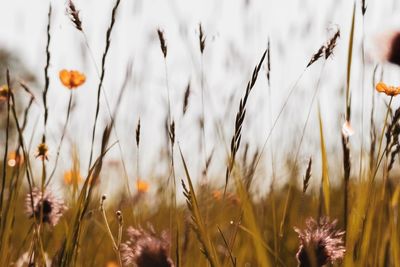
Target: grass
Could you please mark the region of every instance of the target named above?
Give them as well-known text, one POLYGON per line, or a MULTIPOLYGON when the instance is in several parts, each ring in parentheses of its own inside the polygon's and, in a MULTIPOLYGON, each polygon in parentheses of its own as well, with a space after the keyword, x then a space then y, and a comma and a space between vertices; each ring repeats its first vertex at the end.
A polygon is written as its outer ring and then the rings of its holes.
MULTIPOLYGON (((200 61, 200 86, 190 80, 183 92, 182 108, 175 108, 179 100, 173 98, 175 89, 172 85, 173 75, 167 70, 174 63, 169 60, 171 40, 167 43, 168 29, 153 31, 154 37, 158 37, 164 68, 163 78, 166 91, 167 105, 165 125, 167 136, 163 155, 158 163, 167 165, 165 172, 151 180, 142 179, 141 156, 146 123, 152 123, 139 117, 131 134, 136 150, 136 160, 126 160, 115 126, 130 77, 130 63, 112 113, 105 91, 109 89, 104 82, 106 71, 111 70, 106 61, 111 56, 112 33, 117 21, 121 0, 116 0, 111 11, 100 69, 92 62, 98 74, 95 117, 91 128, 90 153, 88 159, 79 159, 79 141, 67 143, 72 119, 81 119, 73 115, 73 92, 70 91, 60 137, 48 131, 53 113, 48 97, 52 82, 59 79, 50 75, 51 57, 58 51, 50 51, 52 20, 52 8, 48 13, 46 53, 42 102, 37 101, 36 92, 17 78, 18 69, 5 72, 6 84, 0 88, 0 104, 5 107, 2 141, 0 216, 0 266, 51 266, 102 266, 127 266, 135 264, 139 267, 173 266, 179 267, 200 266, 220 267, 263 266, 400 266, 400 224, 399 220, 400 182, 398 178, 400 145, 400 109, 396 105, 396 95, 381 96, 388 102, 383 119, 378 117, 374 101, 370 111, 364 109, 364 93, 361 98, 361 127, 364 134, 364 112, 370 113, 370 138, 362 136, 361 153, 356 153, 348 128, 360 119, 355 114, 357 98, 350 82, 357 70, 354 66, 357 5, 353 6, 347 52, 347 64, 344 95, 337 97, 345 103, 344 118, 346 129, 334 133, 342 140, 332 151, 327 145, 327 129, 336 129, 324 119, 329 109, 320 108, 319 90, 324 84, 324 74, 327 64, 337 59, 332 57, 340 38, 339 29, 313 54, 290 88, 275 117, 270 114, 270 126, 260 147, 256 139, 242 144, 251 117, 247 111, 256 103, 256 90, 266 85, 271 99, 274 84, 270 81, 274 66, 271 62, 271 47, 269 37, 266 49, 254 60, 255 66, 237 103, 233 100, 235 112, 231 112, 232 121, 226 121, 211 112, 213 94, 208 86, 208 78, 204 58, 213 44, 201 24, 198 24, 198 41, 200 61), (291 120, 280 123, 290 100, 297 101, 295 92, 304 75, 320 63, 320 71, 317 77, 299 134, 290 134, 280 137, 293 139, 293 150, 284 155, 286 162, 276 162, 275 151, 281 147, 279 142, 274 143, 270 155, 274 178, 267 191, 260 188, 268 183, 254 178, 270 176, 262 165, 272 135, 279 126, 289 130, 291 120), (304 229, 310 216, 317 221, 326 217, 337 221, 337 233, 344 231, 344 255, 332 262, 318 263, 318 256, 294 229, 304 229), (201 127, 196 127, 200 140, 200 151, 180 149, 185 141, 182 132, 183 119, 190 118, 192 101, 199 101, 201 127), (26 131, 34 103, 43 110, 43 126, 36 126, 42 131, 38 157, 34 157, 30 144, 36 137, 26 131), (111 177, 112 195, 104 195, 105 169, 116 146, 120 157, 118 163, 124 166, 116 175, 124 177, 123 186, 117 186, 116 177, 111 177), (63 144, 75 147, 68 165, 73 167, 60 192, 54 190, 54 183, 59 175, 58 166, 68 157, 61 148, 63 144), (300 158, 313 116, 318 122, 316 147, 303 166, 300 158), (100 131, 101 94, 106 98, 108 117, 100 140, 95 133, 100 131), (55 156, 48 161, 55 164, 48 173, 47 146, 51 139, 56 139, 55 156), (210 133, 218 135, 224 140, 230 140, 230 146, 208 138, 210 133), (220 147, 225 153, 223 162, 214 155, 214 149, 220 147), (220 166, 218 175, 208 172, 211 163, 220 166), (288 177, 278 177, 275 168, 282 168, 288 173, 288 177), (129 176, 126 165, 133 164, 136 177, 129 176), (196 172, 190 162, 200 162, 200 172, 196 172), (306 251, 309 262, 300 261, 302 252, 306 251), (160 258, 169 265, 148 263, 160 258), (17 103, 16 98, 28 98, 27 103, 17 103), (87 171, 79 169, 87 160, 89 167, 87 171), (209 156, 206 145, 214 146, 209 156), (354 162, 359 162, 360 168, 354 171, 354 162), (266 71, 266 81, 261 79, 262 71, 266 71), (35 169, 36 164, 41 166, 41 171, 35 169)), ((71 0, 67 2, 67 13, 74 27, 84 35, 85 48, 93 55, 78 8, 71 0)), ((327 252, 335 253, 335 246, 327 246, 335 237, 322 234, 323 238, 317 239, 327 252)), ((363 28, 362 43, 362 76, 369 77, 365 65, 363 28)), ((69 90, 80 90, 71 75, 69 90)), ((377 83, 376 68, 371 75, 373 89, 377 83)), ((361 13, 363 20, 368 7, 362 0, 361 13)))

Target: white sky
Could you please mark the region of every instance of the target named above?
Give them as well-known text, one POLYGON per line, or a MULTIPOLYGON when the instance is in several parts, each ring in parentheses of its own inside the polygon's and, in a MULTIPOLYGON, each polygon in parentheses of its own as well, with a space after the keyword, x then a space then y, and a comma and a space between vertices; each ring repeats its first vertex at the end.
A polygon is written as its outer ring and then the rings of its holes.
MULTIPOLYGON (((194 174, 198 173, 203 157, 199 148, 198 120, 201 108, 200 73, 200 57, 197 35, 198 22, 202 23, 207 37, 204 61, 204 74, 206 82, 206 110, 207 150, 209 154, 215 146, 216 158, 212 165, 213 174, 222 174, 225 155, 224 146, 214 127, 213 120, 217 118, 223 122, 226 137, 230 142, 239 100, 254 67, 266 46, 269 37, 271 41, 272 89, 269 98, 265 75, 263 71, 249 100, 247 117, 243 130, 242 146, 249 141, 252 152, 264 142, 271 122, 270 109, 275 118, 291 86, 299 76, 315 51, 326 41, 337 25, 342 31, 334 57, 326 63, 321 77, 320 100, 329 147, 340 148, 340 127, 343 122, 344 104, 343 88, 345 84, 348 41, 353 1, 341 0, 250 0, 247 8, 244 0, 170 0, 121 0, 112 37, 111 47, 107 59, 104 87, 113 108, 125 74, 128 62, 133 61, 133 77, 127 88, 116 124, 129 174, 133 178, 136 169, 134 132, 137 120, 142 119, 141 176, 157 175, 163 168, 154 168, 159 159, 160 148, 164 143, 163 121, 166 115, 166 95, 164 65, 156 33, 157 27, 164 30, 168 46, 168 77, 172 95, 173 115, 177 124, 177 138, 194 174), (188 112, 183 119, 181 114, 183 93, 189 80, 192 86, 188 112), (229 98, 233 94, 233 105, 226 118, 224 115, 229 98)), ((87 82, 74 93, 76 105, 68 131, 59 167, 60 173, 70 167, 69 147, 72 141, 80 146, 83 171, 86 167, 95 107, 98 80, 82 35, 73 26, 65 14, 65 1, 51 1, 53 8, 51 31, 51 54, 49 102, 49 147, 55 149, 60 136, 68 100, 68 92, 58 81, 58 71, 64 68, 82 70, 87 76, 87 82)), ((0 28, 0 45, 16 53, 30 70, 37 75, 42 86, 45 61, 46 26, 49 1, 1 0, 2 24, 0 28)), ((299 142, 300 134, 322 66, 320 61, 306 71, 273 135, 272 146, 276 155, 283 155, 299 142)), ((98 66, 105 46, 105 36, 114 0, 75 0, 75 4, 79 10, 89 44, 98 66)), ((394 1, 376 1, 366 1, 368 5, 365 28, 367 48, 374 33, 398 26, 399 19, 393 15, 399 10, 394 1)), ((352 78, 354 127, 357 132, 352 144, 358 149, 360 133, 361 82, 360 47, 363 26, 358 5, 352 78)), ((309 155, 319 159, 317 121, 317 111, 315 103, 299 163, 304 165, 309 155)), ((368 63, 366 68, 365 107, 369 114, 372 69, 374 64, 368 63)), ((395 68, 387 66, 384 76, 393 83, 400 80, 395 68)), ((102 100, 99 133, 108 117, 106 106, 102 100)), ((32 114, 31 127, 42 110, 37 107, 32 114)), ((115 147, 109 158, 119 159, 119 148, 115 147)), ((264 166, 270 167, 269 144, 264 166)), ((369 129, 369 118, 365 117, 365 129, 369 129)), ((329 157, 333 161, 340 159, 340 154, 329 157)), ((383 108, 383 98, 379 98, 378 107, 383 108)), ((277 163, 277 170, 285 165, 282 161, 277 163)), ((35 88, 38 96, 43 88, 35 88)), ((39 127, 37 137, 44 131, 39 127)), ((261 176, 269 178, 270 172, 261 176)))

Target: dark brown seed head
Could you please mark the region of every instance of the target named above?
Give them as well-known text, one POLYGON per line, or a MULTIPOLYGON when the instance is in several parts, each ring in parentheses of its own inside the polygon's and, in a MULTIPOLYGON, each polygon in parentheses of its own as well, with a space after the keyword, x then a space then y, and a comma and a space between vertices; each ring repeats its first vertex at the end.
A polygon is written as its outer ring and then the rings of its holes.
POLYGON ((336 46, 337 40, 340 36, 340 31, 338 28, 337 31, 335 33, 327 43, 325 47, 325 59, 328 59, 333 53, 333 51, 336 46))
POLYGON ((139 117, 138 121, 135 133, 136 133, 136 142, 138 148, 140 143, 140 138, 141 124, 140 119, 139 117))
POLYGON ((169 127, 169 135, 172 145, 175 143, 175 123, 173 120, 169 127))
POLYGON ((340 31, 338 28, 337 30, 333 36, 328 40, 326 44, 322 45, 317 52, 313 55, 311 59, 307 65, 307 68, 317 61, 318 60, 324 55, 325 59, 328 59, 333 53, 334 48, 336 47, 337 41, 337 40, 340 36, 340 31))
POLYGON ((164 36, 164 32, 160 29, 157 30, 157 31, 160 43, 161 50, 163 54, 164 58, 166 58, 167 54, 167 48, 166 41, 164 36))
POLYGON ((199 25, 199 44, 201 53, 203 54, 205 47, 205 41, 206 37, 205 37, 201 23, 199 25))
POLYGON ((361 11, 362 9, 362 15, 364 16, 366 12, 367 8, 365 1, 366 0, 362 0, 361 11))
POLYGON ((190 81, 187 86, 184 94, 183 109, 183 114, 184 116, 186 112, 188 107, 189 102, 190 90, 190 81))
POLYGON ((326 48, 325 49, 325 45, 324 45, 322 46, 321 46, 317 52, 313 55, 306 67, 308 68, 310 66, 314 63, 321 58, 324 53, 326 48))
POLYGON ((82 31, 82 22, 79 16, 79 12, 72 1, 73 0, 69 0, 68 3, 66 11, 75 27, 77 29, 80 31, 82 31))
POLYGON ((310 181, 312 175, 311 171, 312 163, 312 158, 310 157, 306 171, 306 173, 303 180, 303 193, 305 193, 309 185, 309 181, 310 181))

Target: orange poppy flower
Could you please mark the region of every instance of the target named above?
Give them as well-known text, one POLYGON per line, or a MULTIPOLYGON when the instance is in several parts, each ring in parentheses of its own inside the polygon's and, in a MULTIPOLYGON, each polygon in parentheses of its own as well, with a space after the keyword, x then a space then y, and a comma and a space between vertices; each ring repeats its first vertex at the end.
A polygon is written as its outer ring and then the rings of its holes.
POLYGON ((379 92, 385 93, 386 95, 391 96, 395 96, 399 94, 400 94, 400 87, 390 86, 389 86, 382 82, 379 82, 376 86, 376 90, 379 92))
POLYGON ((0 86, 0 101, 4 101, 7 100, 9 94, 9 90, 7 85, 2 85, 4 86, 0 86))
POLYGON ((139 193, 146 193, 148 191, 150 186, 149 183, 148 183, 144 181, 139 179, 136 183, 136 188, 139 193))
POLYGON ((73 170, 69 170, 64 173, 64 183, 67 185, 72 185, 80 183, 83 179, 82 177, 77 171, 73 170))
POLYGON ((59 74, 60 80, 64 86, 65 86, 70 89, 74 89, 81 85, 85 82, 86 78, 86 76, 82 73, 78 71, 74 70, 69 71, 64 69, 59 72, 59 74))

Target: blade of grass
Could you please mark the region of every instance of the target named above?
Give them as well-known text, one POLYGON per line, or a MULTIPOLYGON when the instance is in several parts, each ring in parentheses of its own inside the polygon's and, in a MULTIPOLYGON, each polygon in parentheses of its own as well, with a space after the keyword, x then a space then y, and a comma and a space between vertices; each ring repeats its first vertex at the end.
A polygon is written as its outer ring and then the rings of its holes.
MULTIPOLYGON (((242 203, 243 217, 244 224, 246 228, 248 228, 249 232, 252 233, 252 237, 253 245, 255 249, 255 255, 258 262, 258 266, 267 267, 271 265, 269 258, 264 248, 265 244, 262 237, 263 236, 259 228, 250 198, 247 191, 240 178, 235 174, 235 183, 237 192, 240 199, 242 203)), ((268 247, 267 248, 270 253, 274 254, 274 250, 268 247)))
POLYGON ((221 265, 215 248, 213 244, 209 235, 208 230, 201 215, 199 207, 198 202, 192 182, 191 177, 188 170, 187 165, 182 152, 180 146, 178 145, 179 150, 185 173, 187 182, 189 186, 189 190, 187 190, 185 184, 183 183, 185 194, 186 200, 187 198, 187 203, 192 215, 192 220, 195 225, 194 229, 197 235, 198 239, 202 246, 203 252, 209 262, 212 267, 220 267, 221 265))
POLYGON ((325 209, 325 213, 328 217, 330 214, 330 183, 329 179, 328 162, 324 136, 323 129, 323 123, 322 119, 319 104, 318 106, 318 116, 319 122, 320 144, 321 151, 322 171, 322 183, 323 201, 325 209))

